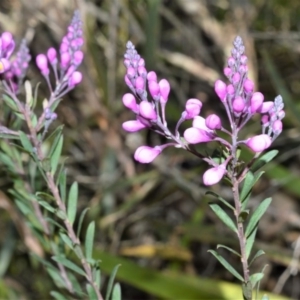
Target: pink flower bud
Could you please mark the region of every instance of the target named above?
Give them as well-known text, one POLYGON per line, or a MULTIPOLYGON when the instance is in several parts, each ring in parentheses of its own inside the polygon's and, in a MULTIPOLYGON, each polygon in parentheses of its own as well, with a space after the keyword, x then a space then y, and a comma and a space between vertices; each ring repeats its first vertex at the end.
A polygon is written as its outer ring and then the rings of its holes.
POLYGON ((145 118, 149 120, 155 120, 157 119, 157 115, 156 112, 153 107, 152 103, 146 101, 142 101, 140 104, 139 108, 140 110, 140 115, 145 118))
POLYGON ((223 72, 226 77, 230 77, 231 73, 232 75, 232 71, 229 67, 225 67, 227 68, 224 68, 223 72))
POLYGON ((229 84, 226 88, 226 90, 229 95, 233 95, 235 91, 234 86, 231 84, 229 84))
POLYGON ((256 112, 261 108, 262 104, 263 104, 264 98, 263 94, 259 92, 255 92, 255 94, 254 92, 250 101, 251 103, 251 113, 255 113, 256 112))
POLYGON ((147 76, 147 80, 150 81, 156 81, 157 83, 157 76, 155 72, 153 71, 149 71, 151 72, 148 72, 147 76))
POLYGON ((131 67, 130 66, 127 70, 127 73, 126 73, 129 79, 130 78, 134 78, 136 76, 136 72, 135 68, 131 67))
POLYGON ((212 132, 213 131, 209 129, 206 125, 206 120, 201 116, 195 116, 193 120, 193 122, 192 126, 199 129, 204 130, 208 132, 212 132))
POLYGON ((194 118, 194 117, 199 115, 200 112, 202 107, 202 104, 200 100, 194 98, 190 98, 192 99, 187 100, 185 107, 186 114, 185 119, 186 120, 194 118))
POLYGON ((214 88, 216 93, 219 97, 222 102, 226 102, 226 85, 223 81, 219 80, 218 79, 215 83, 215 84, 214 88))
POLYGON ((123 103, 125 107, 129 108, 131 110, 136 113, 139 111, 138 105, 137 105, 135 97, 131 94, 130 93, 126 93, 122 98, 123 103))
POLYGON ((191 144, 197 144, 199 143, 212 141, 214 137, 213 134, 204 130, 193 127, 186 129, 184 133, 184 137, 187 142, 191 144))
POLYGON ((62 69, 66 69, 69 65, 71 58, 70 54, 66 52, 64 53, 62 53, 60 59, 60 64, 62 68, 62 69))
POLYGON ((69 87, 73 87, 78 84, 82 81, 82 73, 78 71, 75 71, 75 73, 74 71, 69 79, 69 82, 68 83, 69 87))
POLYGON ((206 118, 205 123, 208 128, 212 130, 219 129, 221 129, 222 126, 220 117, 215 114, 212 114, 210 115, 206 118))
POLYGON ((162 149, 158 146, 157 146, 153 148, 146 146, 142 146, 138 148, 137 148, 134 155, 135 160, 136 160, 141 163, 149 163, 151 162, 161 153, 162 149))
POLYGON ((56 64, 57 62, 57 53, 55 48, 52 47, 48 49, 47 54, 48 59, 51 64, 56 64))
POLYGON ((142 90, 142 92, 145 88, 145 81, 143 77, 139 76, 140 77, 137 77, 135 82, 135 86, 137 90, 142 90))
POLYGON ((224 164, 222 164, 217 167, 214 167, 207 170, 203 175, 203 181, 204 185, 208 186, 213 185, 217 183, 222 179, 226 172, 226 165, 224 164))
POLYGON ((165 79, 161 79, 163 80, 160 80, 158 84, 159 84, 160 89, 161 101, 166 102, 167 102, 170 91, 170 86, 169 82, 165 79))
POLYGON ((133 88, 133 86, 128 76, 126 74, 124 77, 124 80, 126 84, 129 88, 133 88))
POLYGON ((248 93, 253 92, 254 86, 254 84, 252 80, 248 79, 247 78, 244 82, 243 86, 245 91, 248 93))
POLYGON ((1 36, 2 44, 2 48, 5 49, 13 42, 13 37, 11 33, 9 32, 3 32, 1 36))
POLYGON ((231 67, 235 65, 235 59, 233 57, 229 57, 227 63, 229 64, 227 65, 231 67))
POLYGON ((277 115, 280 120, 284 118, 285 117, 285 113, 284 110, 280 110, 277 114, 277 115))
POLYGON ((138 74, 144 78, 146 78, 147 74, 147 71, 144 66, 139 66, 138 69, 138 74))
POLYGON ((276 135, 279 135, 281 133, 283 125, 281 120, 277 120, 273 123, 272 128, 273 130, 276 135))
POLYGON ((148 81, 148 86, 151 96, 156 100, 157 100, 160 98, 156 99, 158 95, 159 97, 160 92, 160 88, 157 82, 153 80, 152 81, 148 81))
POLYGON ((122 124, 122 127, 125 131, 130 132, 136 132, 143 129, 147 127, 146 125, 142 123, 138 120, 129 120, 131 121, 127 121, 122 124))
POLYGON ((269 116, 267 115, 263 115, 261 118, 261 123, 264 125, 268 125, 269 123, 269 116))
POLYGON ((239 73, 235 73, 232 78, 232 83, 235 84, 239 83, 241 77, 239 73))
POLYGON ((43 54, 38 54, 40 55, 37 55, 36 59, 36 63, 38 67, 42 73, 44 75, 48 75, 49 73, 47 57, 43 54))
POLYGON ((245 65, 247 63, 247 59, 248 60, 246 55, 242 55, 240 58, 240 62, 245 65))
POLYGON ((234 112, 239 113, 243 111, 245 107, 245 102, 243 98, 239 96, 238 97, 234 99, 232 105, 234 112))
POLYGON ((82 51, 79 50, 75 52, 73 57, 75 65, 77 66, 80 65, 83 59, 84 55, 82 51))
POLYGON ((145 67, 145 60, 142 58, 141 57, 138 61, 138 66, 141 67, 145 67))
POLYGON ((261 134, 250 138, 246 141, 246 145, 255 152, 261 152, 268 148, 271 145, 272 141, 270 137, 266 134, 261 134))
POLYGON ((274 106, 274 102, 270 101, 266 101, 268 102, 263 102, 261 106, 257 109, 257 113, 258 112, 263 114, 269 112, 274 106))

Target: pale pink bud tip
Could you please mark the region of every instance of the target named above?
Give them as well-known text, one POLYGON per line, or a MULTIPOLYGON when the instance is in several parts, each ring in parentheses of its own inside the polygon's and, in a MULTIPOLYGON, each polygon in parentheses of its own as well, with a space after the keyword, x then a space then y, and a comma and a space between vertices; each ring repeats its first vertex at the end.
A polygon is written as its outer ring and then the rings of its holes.
POLYGON ((184 137, 187 142, 191 144, 196 144, 204 142, 208 142, 213 140, 214 136, 210 133, 204 130, 198 128, 192 127, 187 129, 186 129, 184 133, 184 137))
POLYGON ((69 80, 69 87, 73 87, 78 84, 82 81, 82 73, 78 71, 74 71, 76 72, 73 72, 69 80))
POLYGON ((252 80, 248 79, 247 78, 244 82, 243 86, 245 91, 249 93, 250 92, 252 92, 254 88, 254 84, 252 80))
POLYGON ((204 185, 208 186, 213 185, 217 183, 222 179, 226 172, 226 166, 223 164, 222 164, 217 167, 211 168, 206 171, 203 175, 203 181, 204 185))
POLYGON ((187 100, 185 107, 186 114, 185 118, 186 120, 194 118, 196 116, 198 116, 201 110, 202 106, 202 104, 200 100, 192 98, 192 99, 187 100))
POLYGON ((151 103, 146 101, 142 101, 140 104, 140 115, 145 118, 149 120, 155 120, 157 119, 157 115, 154 109, 152 104, 151 103))
POLYGON ((157 82, 153 80, 152 81, 148 81, 148 87, 151 95, 155 100, 156 96, 158 96, 160 92, 160 88, 157 82))
POLYGON ((130 93, 126 93, 123 97, 122 99, 124 106, 128 108, 134 112, 136 113, 138 112, 138 108, 135 97, 131 94, 130 93))
POLYGON ((272 141, 270 137, 266 134, 261 134, 248 139, 246 143, 247 146, 255 152, 261 152, 268 148, 271 145, 272 141))
POLYGON ((220 117, 215 114, 212 114, 210 115, 206 118, 205 123, 208 128, 212 130, 219 129, 221 129, 222 126, 220 117))
POLYGON ((162 150, 161 151, 160 147, 156 147, 152 148, 147 146, 142 146, 136 149, 134 156, 135 160, 136 160, 141 163, 149 163, 153 161, 161 152, 162 150))
POLYGON ((243 98, 239 96, 238 97, 234 99, 232 105, 234 112, 239 113, 243 111, 245 107, 245 102, 243 98))
POLYGON ((263 94, 259 92, 254 92, 256 93, 253 93, 251 100, 251 112, 253 113, 258 111, 261 107, 263 103, 264 99, 264 98, 263 94))
POLYGON ((36 59, 36 63, 38 67, 44 75, 47 75, 49 73, 47 57, 43 54, 38 54, 40 55, 37 55, 36 59))
POLYGON ((215 83, 215 86, 214 86, 216 94, 217 94, 222 102, 225 102, 226 100, 226 85, 223 81, 219 80, 218 79, 215 83))
POLYGON ((157 83, 157 76, 155 72, 153 71, 149 71, 151 72, 148 72, 147 76, 147 80, 150 81, 156 81, 157 83))
POLYGON ((47 56, 49 60, 50 63, 52 64, 56 64, 57 62, 57 53, 55 49, 56 48, 50 47, 52 48, 49 48, 47 52, 47 56))
POLYGON ((125 131, 130 132, 136 132, 143 129, 147 127, 147 126, 142 123, 138 120, 129 120, 131 121, 127 121, 122 124, 122 127, 125 131))
POLYGON ((170 86, 169 82, 165 79, 163 79, 159 81, 160 93, 163 101, 165 102, 169 99, 168 98, 170 91, 170 86))

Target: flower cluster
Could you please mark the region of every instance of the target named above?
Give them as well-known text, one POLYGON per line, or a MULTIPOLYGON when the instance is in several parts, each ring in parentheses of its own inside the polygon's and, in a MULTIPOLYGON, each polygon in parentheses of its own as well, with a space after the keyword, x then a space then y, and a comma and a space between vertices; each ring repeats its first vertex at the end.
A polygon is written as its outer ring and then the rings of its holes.
POLYGON ((8 32, 3 32, 0 38, 0 74, 4 73, 5 72, 10 69, 10 58, 14 50, 15 46, 15 43, 12 34, 8 32))
POLYGON ((218 79, 215 84, 215 91, 225 108, 230 124, 230 130, 223 128, 221 119, 217 114, 212 114, 206 117, 199 116, 202 106, 201 101, 194 98, 187 100, 184 111, 177 123, 174 134, 168 129, 165 114, 166 105, 170 91, 170 83, 165 79, 158 81, 156 73, 152 71, 147 72, 144 59, 138 54, 133 44, 129 41, 126 46, 127 50, 124 56, 124 64, 127 70, 125 77, 125 82, 130 89, 132 93, 128 93, 123 96, 123 104, 136 115, 136 119, 123 123, 123 129, 129 132, 135 132, 145 128, 149 128, 171 140, 173 142, 153 147, 145 146, 138 147, 133 158, 142 163, 150 163, 161 153, 164 148, 171 146, 180 147, 192 152, 210 164, 212 168, 206 171, 203 176, 203 183, 209 186, 220 181, 227 172, 228 164, 232 159, 236 159, 236 150, 239 145, 244 144, 257 153, 261 152, 269 147, 282 131, 282 119, 285 114, 283 110, 284 106, 281 96, 277 96, 274 102, 270 101, 264 102, 264 97, 262 93, 254 91, 254 83, 247 76, 248 70, 245 49, 241 38, 237 37, 233 44, 232 55, 228 60, 228 65, 223 71, 229 81, 229 85, 218 79), (228 155, 220 166, 211 158, 204 157, 190 148, 189 144, 207 143, 213 141, 219 142, 225 148, 228 155), (238 133, 255 114, 261 114, 262 133, 244 140, 238 140, 238 133), (192 118, 192 127, 186 129, 181 137, 179 130, 181 123, 192 118), (230 142, 218 136, 218 131, 222 131, 228 134, 230 142), (148 96, 147 87, 151 97, 148 96))
POLYGON ((56 86, 55 93, 60 97, 68 92, 81 82, 82 78, 82 74, 78 71, 76 71, 83 59, 84 55, 82 51, 80 50, 84 42, 83 35, 82 22, 80 18, 79 11, 76 11, 68 28, 68 33, 64 36, 60 45, 59 58, 55 48, 52 47, 48 49, 47 54, 39 54, 36 58, 36 63, 41 73, 45 78, 52 92, 52 87, 49 78, 50 71, 48 63, 50 64, 53 70, 56 81, 56 86))

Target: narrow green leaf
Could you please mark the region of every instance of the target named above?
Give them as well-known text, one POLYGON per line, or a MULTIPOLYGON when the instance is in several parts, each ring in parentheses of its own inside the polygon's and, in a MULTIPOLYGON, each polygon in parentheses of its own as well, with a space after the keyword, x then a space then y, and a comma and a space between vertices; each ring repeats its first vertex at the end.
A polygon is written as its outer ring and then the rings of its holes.
POLYGON ((86 233, 85 244, 85 252, 87 260, 92 259, 93 247, 94 239, 95 227, 95 223, 93 220, 89 225, 86 233))
POLYGON ((265 254, 266 253, 262 250, 258 250, 257 252, 252 259, 249 264, 249 268, 251 265, 255 260, 256 259, 260 256, 265 254))
POLYGON ((226 269, 234 276, 239 280, 243 282, 244 280, 242 276, 227 262, 224 258, 215 251, 213 250, 208 250, 208 252, 212 253, 216 258, 225 268, 226 269))
POLYGON ((223 198, 216 193, 212 192, 213 191, 209 191, 204 194, 206 195, 211 195, 223 203, 229 208, 232 210, 234 210, 234 207, 232 205, 228 203, 228 201, 223 198))
POLYGON ((86 276, 85 272, 79 267, 74 263, 71 261, 67 259, 63 256, 52 256, 52 259, 62 264, 66 267, 75 272, 83 276, 86 276))
POLYGON ((107 290, 105 298, 105 300, 109 300, 110 298, 110 297, 112 290, 115 277, 118 270, 118 268, 122 265, 118 264, 120 265, 115 266, 112 272, 111 271, 111 275, 108 283, 107 290))
POLYGON ((89 209, 89 207, 88 207, 84 209, 81 214, 79 220, 77 231, 77 237, 79 237, 81 231, 82 225, 84 218, 85 215, 89 209))
POLYGON ((269 206, 272 200, 272 198, 266 198, 265 200, 261 202, 257 208, 251 216, 245 232, 246 238, 250 235, 261 218, 269 206))
POLYGON ((59 234, 64 243, 71 249, 73 249, 73 242, 71 240, 65 233, 61 232, 59 234))
POLYGON ((50 158, 51 172, 53 174, 55 174, 57 167, 59 163, 59 160, 61 155, 63 144, 63 136, 61 136, 53 153, 50 158))
POLYGON ((111 299, 114 300, 121 300, 121 287, 119 283, 116 283, 114 286, 111 299))
POLYGON ((248 259, 251 253, 252 248, 254 243, 257 230, 257 226, 252 232, 248 238, 246 240, 246 255, 247 259, 248 259))
POLYGON ((220 244, 218 244, 217 247, 217 249, 222 248, 226 249, 227 250, 240 257, 242 256, 238 253, 238 252, 227 246, 220 244))
POLYGON ((51 290, 50 295, 56 299, 57 300, 66 300, 68 299, 63 296, 63 295, 56 291, 52 291, 51 290))
POLYGON ((215 204, 209 204, 209 205, 211 208, 220 219, 220 220, 224 222, 224 224, 228 226, 229 228, 235 232, 237 232, 237 229, 235 225, 232 220, 227 214, 219 205, 215 204))
POLYGON ((59 174, 59 183, 60 195, 63 202, 67 201, 66 200, 66 180, 67 182, 66 175, 66 170, 62 170, 59 174))
POLYGON ((250 280, 252 285, 252 288, 255 288, 255 286, 257 283, 257 282, 261 281, 264 276, 264 273, 255 273, 250 276, 250 280))
POLYGON ((94 289, 90 284, 86 284, 86 288, 89 298, 89 300, 91 300, 98 299, 97 295, 94 289))
POLYGON ((49 203, 43 200, 38 200, 38 203, 47 210, 53 213, 56 211, 56 208, 52 207, 49 203))
POLYGON ((29 139, 25 133, 21 131, 19 131, 19 135, 21 143, 24 149, 30 153, 34 152, 33 151, 33 147, 29 139))
POLYGON ((80 296, 82 296, 78 299, 85 299, 86 297, 86 293, 84 293, 76 277, 72 272, 68 272, 68 274, 67 275, 70 281, 75 292, 80 296))
POLYGON ((69 194, 68 196, 68 200, 67 215, 70 223, 73 224, 75 220, 76 216, 77 209, 78 193, 78 186, 77 182, 74 182, 70 188, 69 194))
POLYGON ((59 143, 60 139, 62 135, 62 131, 63 127, 61 127, 57 130, 55 130, 55 135, 52 134, 51 137, 53 137, 54 135, 54 137, 53 141, 49 141, 51 142, 51 147, 48 154, 51 158, 53 154, 59 143))
POLYGON ((266 164, 270 161, 277 155, 279 151, 277 150, 272 150, 268 152, 263 154, 263 155, 258 158, 250 168, 250 169, 254 174, 257 171, 266 164))
POLYGON ((244 282, 242 283, 243 299, 247 300, 252 299, 252 285, 251 281, 247 281, 249 282, 244 282))
POLYGON ((19 112, 19 111, 17 104, 13 101, 14 100, 5 94, 2 94, 2 97, 7 106, 13 110, 14 111, 19 112))
POLYGON ((97 266, 95 267, 93 267, 93 279, 96 284, 97 284, 98 288, 100 288, 101 284, 101 271, 97 263, 97 266))
POLYGON ((249 171, 246 176, 241 192, 240 196, 241 202, 244 202, 247 196, 248 196, 252 189, 255 184, 258 180, 263 174, 264 173, 263 171, 255 175, 250 171, 249 171))

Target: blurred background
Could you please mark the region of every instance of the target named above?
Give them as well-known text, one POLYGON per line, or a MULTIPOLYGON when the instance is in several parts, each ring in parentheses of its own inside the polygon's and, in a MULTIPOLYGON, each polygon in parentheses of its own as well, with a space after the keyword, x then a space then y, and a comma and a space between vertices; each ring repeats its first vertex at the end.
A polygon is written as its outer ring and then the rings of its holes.
MULTIPOLYGON (((75 9, 79 9, 85 28, 85 60, 80 70, 83 74, 83 82, 63 100, 57 110, 58 119, 52 128, 63 123, 65 136, 64 154, 70 183, 76 180, 80 187, 79 210, 90 207, 87 220, 97 220, 95 257, 101 260, 104 287, 107 276, 116 264, 122 263, 116 278, 121 282, 124 299, 240 299, 240 285, 207 251, 221 244, 237 247, 236 239, 208 208, 209 199, 204 193, 209 189, 202 185, 202 174, 208 167, 191 154, 179 149, 167 149, 150 165, 140 165, 133 160, 133 153, 138 146, 146 144, 154 146, 164 141, 153 132, 125 133, 121 127, 122 122, 133 119, 133 114, 122 106, 122 95, 129 91, 123 80, 125 72, 123 58, 126 42, 130 39, 146 61, 147 71, 155 70, 160 78, 169 79, 172 88, 167 107, 168 127, 173 130, 188 98, 198 98, 203 102, 202 117, 214 112, 222 115, 226 124, 224 109, 212 89, 216 79, 225 80, 222 71, 236 35, 240 35, 244 41, 250 69, 249 75, 256 83, 256 90, 261 91, 267 100, 273 100, 276 95, 282 94, 286 107, 284 130, 273 146, 279 153, 255 188, 250 205, 254 207, 266 197, 273 196, 272 205, 260 223, 256 247, 267 252, 252 267, 254 272, 260 272, 266 263, 261 289, 294 299, 300 299, 299 271, 300 239, 300 154, 300 4, 298 0, 108 0, 34 0, 2 0, 0 4, 0 30, 12 32, 18 44, 26 37, 32 57, 45 52, 51 46, 58 48, 75 9)), ((30 258, 31 247, 23 241, 30 237, 30 232, 20 236, 14 228, 22 225, 22 218, 13 218, 16 207, 6 205, 9 178, 0 178, 0 277, 0 289, 14 290, 21 299, 47 299, 54 286, 46 271, 30 258)), ((42 78, 33 63, 28 76, 34 85, 41 81, 40 100, 49 95, 42 78)), ((259 119, 254 119, 243 133, 244 137, 260 132, 259 119)), ((228 186, 220 184, 211 188, 229 201, 232 195, 228 186)), ((240 263, 232 254, 219 250, 232 265, 240 267, 240 263)), ((212 151, 215 145, 209 145, 204 151, 212 151)))

